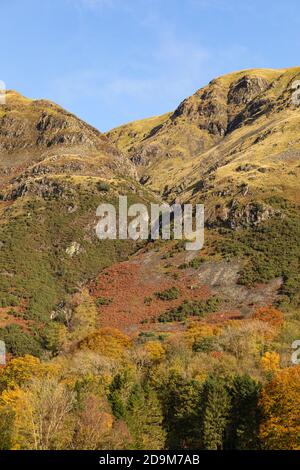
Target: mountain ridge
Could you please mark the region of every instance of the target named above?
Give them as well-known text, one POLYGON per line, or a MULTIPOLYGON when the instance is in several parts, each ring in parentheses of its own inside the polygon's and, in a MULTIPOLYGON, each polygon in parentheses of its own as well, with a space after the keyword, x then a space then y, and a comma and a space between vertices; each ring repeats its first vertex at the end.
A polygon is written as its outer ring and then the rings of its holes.
MULTIPOLYGON (((290 85, 300 77, 300 67, 285 69, 252 69, 228 74, 213 80, 181 103, 173 113, 154 118, 156 125, 151 128, 151 119, 134 122, 109 131, 106 135, 136 164, 141 182, 169 199, 179 198, 185 200, 193 198, 192 190, 186 191, 186 187, 201 187, 201 179, 194 174, 210 172, 210 178, 217 173, 212 166, 218 166, 222 160, 236 161, 249 158, 246 163, 252 164, 251 159, 242 147, 250 147, 256 139, 262 141, 263 152, 272 155, 276 146, 275 137, 282 138, 281 131, 282 124, 280 120, 286 121, 291 126, 285 137, 288 142, 279 142, 282 151, 297 147, 298 143, 290 144, 295 137, 300 109, 292 104, 291 97, 294 91, 290 85), (135 136, 135 128, 142 125, 146 130, 141 140, 139 130, 135 136), (219 155, 214 157, 214 152, 219 155)), ((254 166, 264 165, 259 156, 260 148, 254 166)))

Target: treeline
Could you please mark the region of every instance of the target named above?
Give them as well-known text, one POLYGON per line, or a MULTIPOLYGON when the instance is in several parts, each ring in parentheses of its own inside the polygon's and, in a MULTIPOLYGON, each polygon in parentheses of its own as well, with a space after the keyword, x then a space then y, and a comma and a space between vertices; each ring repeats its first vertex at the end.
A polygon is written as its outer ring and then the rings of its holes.
POLYGON ((70 363, 67 369, 59 362, 43 364, 36 358, 29 356, 13 359, 0 373, 1 398, 0 403, 0 446, 1 450, 16 449, 205 449, 211 450, 230 449, 298 449, 300 444, 299 411, 300 367, 296 366, 277 372, 270 381, 263 385, 247 375, 224 376, 217 374, 208 376, 204 381, 196 379, 189 380, 183 373, 169 371, 168 380, 158 383, 152 366, 143 377, 136 368, 128 365, 111 377, 107 370, 113 365, 93 355, 86 357, 78 356, 79 364, 70 363))
POLYGON ((216 325, 193 319, 187 321, 183 330, 172 334, 147 330, 131 338, 118 330, 110 328, 97 328, 94 323, 95 307, 85 292, 75 308, 70 331, 54 323, 51 335, 47 330, 47 339, 51 349, 40 358, 28 353, 19 357, 10 356, 6 366, 0 368, 0 449, 227 449, 300 449, 300 366, 291 365, 289 356, 291 340, 298 334, 298 321, 292 318, 284 319, 281 312, 273 308, 258 309, 251 319, 239 321, 227 321, 216 325))

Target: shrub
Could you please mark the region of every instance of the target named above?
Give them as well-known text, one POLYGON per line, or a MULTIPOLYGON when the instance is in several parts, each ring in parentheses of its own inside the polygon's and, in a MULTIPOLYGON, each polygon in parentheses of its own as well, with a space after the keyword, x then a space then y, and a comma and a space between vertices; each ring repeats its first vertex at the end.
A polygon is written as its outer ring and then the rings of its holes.
POLYGON ((112 298, 98 297, 95 301, 96 306, 106 306, 111 304, 112 302, 112 298))
POLYGON ((150 296, 146 296, 144 299, 144 304, 148 306, 150 306, 152 301, 152 297, 150 296))
POLYGON ((205 336, 207 337, 198 338, 194 343, 192 347, 192 350, 195 352, 202 352, 206 353, 211 352, 215 350, 215 338, 212 336, 205 336))
POLYGON ((156 292, 155 294, 158 299, 166 301, 171 300, 177 299, 178 298, 180 294, 179 290, 175 287, 173 287, 160 292, 156 292))
POLYGON ((32 335, 23 331, 23 330, 19 325, 12 324, 0 329, 0 339, 4 341, 6 346, 6 351, 16 356, 23 356, 27 354, 39 357, 41 356, 42 350, 41 346, 37 339, 32 335))
POLYGON ((188 268, 199 269, 201 265, 204 261, 204 259, 203 257, 199 258, 200 257, 194 259, 188 263, 184 263, 180 265, 179 264, 179 269, 186 269, 188 268))
POLYGON ((188 316, 193 316, 202 317, 209 313, 211 313, 216 311, 221 301, 218 297, 214 296, 207 300, 191 301, 185 300, 179 307, 173 308, 164 313, 158 317, 158 322, 163 322, 182 321, 186 320, 188 316))
POLYGON ((155 340, 157 338, 156 333, 152 332, 153 331, 149 331, 147 332, 143 332, 139 333, 139 335, 137 341, 139 344, 143 344, 148 341, 151 340, 155 340))
POLYGON ((243 229, 236 231, 230 231, 223 236, 221 240, 217 242, 215 248, 226 260, 233 256, 241 258, 247 261, 240 273, 239 283, 245 285, 253 285, 257 283, 267 282, 277 277, 282 277, 284 282, 281 291, 284 297, 282 304, 287 305, 296 306, 300 303, 299 290, 300 283, 299 274, 299 269, 300 247, 299 243, 300 235, 300 219, 299 215, 293 208, 289 207, 289 209, 285 209, 285 217, 278 219, 273 219, 265 222, 253 229, 243 229))
POLYGON ((2 297, 0 300, 0 307, 14 307, 19 305, 19 301, 18 300, 14 295, 8 293, 4 293, 3 292, 2 297))
POLYGON ((98 191, 101 192, 109 192, 110 188, 110 186, 106 183, 102 182, 98 182, 96 185, 98 191))

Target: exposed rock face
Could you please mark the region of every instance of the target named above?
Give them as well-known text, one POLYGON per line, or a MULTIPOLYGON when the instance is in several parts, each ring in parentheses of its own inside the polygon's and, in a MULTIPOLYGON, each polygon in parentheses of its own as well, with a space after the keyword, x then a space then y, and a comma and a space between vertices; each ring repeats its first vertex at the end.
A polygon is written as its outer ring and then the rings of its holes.
POLYGON ((241 165, 240 165, 236 167, 236 171, 239 172, 248 172, 256 169, 257 167, 257 166, 252 164, 246 163, 241 165))
POLYGON ((230 206, 217 206, 215 209, 215 214, 208 220, 208 224, 212 226, 217 225, 221 225, 236 230, 242 228, 253 228, 272 218, 282 217, 280 210, 275 210, 272 206, 262 203, 250 203, 243 206, 238 205, 234 200, 230 206))
POLYGON ((55 181, 45 178, 38 179, 32 178, 27 178, 18 185, 9 193, 5 196, 4 200, 14 200, 20 197, 24 196, 29 193, 40 197, 44 199, 55 197, 60 197, 64 194, 64 189, 63 185, 55 181))
POLYGON ((236 105, 238 106, 247 104, 263 91, 267 89, 269 85, 268 81, 261 77, 250 77, 246 75, 240 79, 236 82, 232 83, 229 89, 228 96, 228 105, 236 105))
POLYGON ((224 85, 221 81, 217 79, 212 81, 208 86, 201 90, 191 97, 183 101, 171 117, 172 120, 180 116, 186 116, 193 122, 197 123, 200 128, 207 131, 215 136, 224 137, 231 127, 231 121, 235 119, 245 107, 249 103, 255 99, 258 95, 267 89, 269 85, 268 81, 260 77, 244 75, 243 77, 231 83, 229 87, 224 85))
POLYGON ((198 125, 199 128, 207 131, 214 136, 224 136, 226 131, 227 126, 226 95, 225 91, 214 81, 209 86, 198 92, 190 98, 187 99, 182 102, 171 117, 172 121, 180 117, 188 118, 192 122, 198 125))
POLYGON ((66 120, 62 119, 57 119, 52 115, 46 114, 48 113, 43 112, 41 116, 36 125, 37 130, 41 132, 44 132, 48 130, 54 130, 52 129, 60 130, 65 129, 68 127, 68 123, 66 120))
POLYGON ((53 103, 42 100, 33 101, 28 100, 13 92, 8 92, 7 104, 2 107, 3 114, 0 120, 0 147, 1 151, 13 152, 19 149, 32 148, 37 151, 39 146, 46 148, 55 145, 67 145, 69 146, 84 143, 88 146, 98 149, 104 149, 105 145, 112 148, 103 136, 95 129, 53 103))

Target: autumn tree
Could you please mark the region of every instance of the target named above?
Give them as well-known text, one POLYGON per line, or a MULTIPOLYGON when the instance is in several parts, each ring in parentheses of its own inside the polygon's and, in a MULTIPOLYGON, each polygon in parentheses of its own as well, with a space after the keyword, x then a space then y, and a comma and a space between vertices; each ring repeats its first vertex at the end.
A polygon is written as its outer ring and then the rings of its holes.
POLYGON ((280 368, 280 358, 279 354, 273 351, 268 351, 263 354, 263 355, 261 359, 261 364, 262 370, 268 374, 269 373, 273 373, 279 370, 280 368))
POLYGON ((82 450, 97 450, 104 448, 103 445, 108 435, 111 431, 113 426, 113 419, 108 405, 102 397, 102 399, 98 396, 94 394, 87 394, 85 397, 81 406, 76 415, 76 419, 74 436, 72 440, 72 448, 82 450))
POLYGON ((160 341, 147 341, 146 343, 141 345, 137 347, 132 351, 131 356, 133 360, 137 366, 143 368, 151 366, 155 364, 161 363, 165 357, 165 350, 163 346, 160 341))
POLYGON ((9 407, 3 406, 0 405, 0 450, 11 450, 13 443, 13 435, 12 437, 13 432, 14 414, 13 410, 9 407))
POLYGON ((262 414, 262 422, 260 428, 260 436, 264 449, 283 450, 300 450, 300 423, 299 419, 300 399, 300 366, 292 366, 278 372, 273 378, 263 389, 261 394, 260 403, 262 414))
POLYGON ((207 324, 197 322, 193 322, 188 325, 187 330, 184 335, 185 338, 190 345, 191 346, 203 338, 212 338, 216 337, 220 334, 222 330, 220 326, 207 324))
MULTIPOLYGON (((7 417, 10 416, 10 419, 8 423, 9 427, 6 431, 6 445, 9 443, 9 450, 32 449, 33 447, 33 441, 30 439, 33 435, 32 430, 32 425, 30 417, 31 412, 25 391, 19 387, 15 387, 3 391, 0 397, 0 414, 7 422, 7 417)), ((2 435, 1 441, 5 436, 2 435)))
POLYGON ((125 351, 130 345, 130 341, 129 337, 117 329, 113 328, 105 327, 107 328, 101 328, 85 337, 78 345, 79 350, 86 350, 93 351, 108 357, 117 359, 123 356, 125 351))
POLYGON ((40 375, 43 371, 43 367, 40 360, 32 355, 26 355, 22 357, 14 358, 4 367, 0 369, 0 392, 6 389, 14 389, 21 386, 31 379, 32 377, 40 375))
POLYGON ((14 413, 14 417, 12 437, 12 449, 32 449, 36 450, 57 449, 65 449, 69 444, 72 437, 72 425, 70 412, 72 409, 74 398, 72 392, 55 378, 45 377, 41 379, 33 379, 25 389, 17 388, 4 391, 0 398, 0 410, 9 409, 14 413))
POLYGON ((262 322, 265 322, 276 330, 280 330, 282 327, 284 322, 284 318, 283 313, 279 310, 273 307, 263 307, 256 310, 253 316, 253 318, 262 322))
POLYGON ((76 296, 74 300, 75 305, 74 306, 71 321, 71 327, 72 333, 71 338, 77 340, 83 339, 84 337, 96 330, 96 324, 98 313, 94 300, 86 288, 81 293, 76 296))

